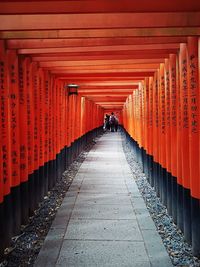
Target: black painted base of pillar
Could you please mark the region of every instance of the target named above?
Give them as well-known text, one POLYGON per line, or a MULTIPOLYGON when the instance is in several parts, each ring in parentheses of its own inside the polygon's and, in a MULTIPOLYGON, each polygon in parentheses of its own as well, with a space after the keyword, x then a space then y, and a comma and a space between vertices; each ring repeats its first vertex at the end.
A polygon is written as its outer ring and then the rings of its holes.
POLYGON ((49 179, 48 174, 49 176, 49 164, 50 163, 46 162, 43 167, 44 169, 44 195, 47 195, 48 191, 48 187, 49 179))
POLYGON ((178 185, 177 182, 177 178, 173 176, 172 177, 172 216, 175 223, 176 225, 177 223, 177 192, 178 188, 177 190, 178 185))
POLYGON ((183 188, 183 219, 184 227, 183 225, 184 232, 184 236, 186 241, 187 241, 190 245, 192 241, 191 228, 191 201, 190 190, 188 189, 183 188))
POLYGON ((172 177, 171 173, 167 172, 166 174, 167 186, 167 206, 168 214, 171 215, 172 215, 172 177))
POLYGON ((28 181, 26 182, 21 183, 20 188, 20 192, 21 208, 21 223, 24 225, 28 224, 29 220, 29 194, 28 181))
POLYGON ((147 179, 149 182, 148 171, 148 159, 147 155, 146 150, 142 148, 142 161, 143 165, 142 163, 143 167, 143 172, 144 172, 147 179))
POLYGON ((153 171, 153 156, 152 155, 148 155, 148 174, 151 187, 154 187, 153 171))
POLYGON ((5 229, 4 225, 5 221, 4 216, 4 203, 0 203, 0 262, 1 260, 4 252, 5 246, 5 232, 4 234, 5 230, 3 229, 5 229))
POLYGON ((191 200, 191 212, 192 230, 192 247, 193 255, 197 257, 200 257, 200 200, 192 197, 191 200))
POLYGON ((57 162, 56 164, 56 157, 53 161, 53 186, 55 186, 57 179, 57 164, 56 166, 57 162))
POLYGON ((36 206, 37 204, 37 207, 40 201, 40 190, 39 175, 39 170, 37 170, 39 169, 35 170, 33 174, 34 176, 35 193, 36 206))
POLYGON ((162 190, 162 200, 163 206, 164 204, 167 208, 167 196, 168 198, 167 193, 167 172, 166 168, 162 168, 162 183, 163 181, 162 190))
POLYGON ((33 173, 29 175, 28 180, 28 195, 29 211, 29 216, 32 216, 34 213, 34 211, 37 207, 36 190, 36 186, 35 184, 36 182, 34 173, 33 173))
POLYGON ((60 154, 57 154, 56 157, 56 170, 57 174, 56 177, 56 181, 60 181, 61 175, 61 164, 60 157, 61 159, 60 154))
POLYGON ((4 197, 4 222, 6 222, 2 225, 4 225, 4 235, 5 233, 4 240, 4 248, 9 247, 11 242, 11 238, 13 235, 13 210, 11 194, 10 194, 4 197))
POLYGON ((154 161, 153 164, 153 173, 154 187, 155 191, 157 196, 159 197, 159 179, 158 170, 159 166, 158 168, 158 163, 154 161))
POLYGON ((13 227, 12 231, 13 235, 18 235, 20 233, 21 219, 21 201, 20 190, 20 186, 16 186, 16 187, 11 188, 11 192, 12 206, 12 213, 13 219, 12 217, 13 223, 13 227))
POLYGON ((40 166, 39 169, 39 202, 41 202, 43 200, 44 196, 44 166, 40 166))
POLYGON ((181 185, 177 184, 177 225, 182 232, 184 232, 183 214, 183 187, 181 185))
POLYGON ((48 191, 52 189, 54 185, 53 180, 53 176, 54 178, 53 174, 54 176, 53 171, 53 160, 51 160, 50 162, 49 160, 48 167, 48 191))

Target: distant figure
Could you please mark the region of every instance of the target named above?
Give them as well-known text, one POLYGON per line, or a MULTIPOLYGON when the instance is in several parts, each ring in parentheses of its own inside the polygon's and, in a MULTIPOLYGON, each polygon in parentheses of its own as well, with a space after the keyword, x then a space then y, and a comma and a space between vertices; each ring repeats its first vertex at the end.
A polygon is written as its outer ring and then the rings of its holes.
POLYGON ((119 121, 117 117, 115 115, 115 130, 117 133, 118 129, 119 121))
POLYGON ((115 117, 113 112, 112 112, 110 117, 109 120, 111 131, 112 132, 114 132, 116 123, 116 117, 115 117))
POLYGON ((110 130, 110 125, 109 120, 110 116, 107 114, 106 113, 104 120, 104 126, 103 127, 104 131, 110 130))

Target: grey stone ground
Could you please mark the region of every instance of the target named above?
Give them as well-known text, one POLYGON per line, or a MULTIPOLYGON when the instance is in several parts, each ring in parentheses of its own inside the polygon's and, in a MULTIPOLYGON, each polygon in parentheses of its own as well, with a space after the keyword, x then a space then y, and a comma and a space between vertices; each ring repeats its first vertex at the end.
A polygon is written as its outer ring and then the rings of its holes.
POLYGON ((59 210, 37 259, 34 267, 55 266, 83 266, 87 267, 102 266, 128 266, 147 267, 151 266, 156 267, 168 267, 172 266, 170 259, 157 232, 154 224, 146 208, 145 204, 134 180, 129 166, 125 158, 122 146, 121 137, 120 133, 107 133, 100 138, 89 153, 86 159, 81 166, 59 210))

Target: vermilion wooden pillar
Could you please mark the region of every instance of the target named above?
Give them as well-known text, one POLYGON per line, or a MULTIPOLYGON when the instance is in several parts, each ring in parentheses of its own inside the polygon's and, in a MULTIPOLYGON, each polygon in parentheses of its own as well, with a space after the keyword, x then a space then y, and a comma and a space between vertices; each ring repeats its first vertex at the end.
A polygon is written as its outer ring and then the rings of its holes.
POLYGON ((52 130, 52 142, 51 140, 52 148, 52 158, 53 162, 54 178, 54 183, 56 183, 57 174, 56 171, 56 86, 55 77, 52 77, 52 100, 51 104, 52 108, 51 110, 52 130))
POLYGON ((49 154, 49 130, 48 132, 49 126, 49 101, 50 83, 49 71, 44 71, 44 81, 43 85, 44 105, 44 115, 43 113, 44 121, 43 119, 44 125, 44 166, 44 171, 45 175, 44 188, 45 195, 47 194, 49 186, 49 181, 50 177, 49 166, 50 161, 49 154))
POLYGON ((159 70, 157 70, 154 75, 153 95, 153 157, 154 163, 153 168, 154 186, 157 194, 159 197, 159 177, 158 173, 159 165, 159 141, 160 143, 159 136, 159 132, 158 134, 159 128, 159 109, 158 111, 159 103, 159 91, 158 93, 159 87, 159 70))
POLYGON ((144 130, 143 134, 144 142, 144 156, 143 160, 144 164, 144 170, 149 181, 148 168, 148 148, 149 142, 148 137, 148 133, 149 115, 149 79, 147 78, 145 78, 144 85, 144 104, 143 102, 144 110, 144 130))
POLYGON ((180 91, 181 93, 180 86, 180 63, 181 61, 180 56, 180 52, 179 52, 177 68, 178 77, 177 82, 177 89, 178 87, 177 94, 177 224, 179 228, 183 231, 183 199, 182 194, 183 196, 182 189, 182 185, 183 181, 182 174, 182 126, 181 107, 181 102, 180 91))
POLYGON ((159 81, 160 86, 159 101, 159 109, 160 131, 159 129, 160 137, 160 158, 159 156, 161 168, 160 169, 160 191, 161 195, 160 196, 163 203, 165 206, 167 203, 167 194, 166 171, 166 121, 165 102, 165 97, 166 99, 165 92, 165 85, 166 87, 164 68, 164 63, 160 64, 160 83, 159 81))
POLYGON ((199 147, 200 142, 199 141, 199 103, 200 105, 199 92, 200 87, 199 84, 199 55, 200 57, 199 51, 200 47, 198 43, 198 37, 188 37, 188 101, 189 109, 188 107, 189 119, 189 161, 190 179, 190 183, 191 195, 188 197, 192 199, 191 200, 192 220, 191 219, 192 229, 192 246, 194 255, 199 256, 200 254, 200 182, 199 178, 200 176, 199 147))
POLYGON ((177 102, 178 86, 177 81, 178 77, 177 68, 177 55, 175 54, 171 54, 169 58, 169 71, 170 91, 170 123, 171 147, 170 152, 171 152, 170 156, 171 160, 172 188, 172 216, 176 224, 177 222, 177 119, 178 121, 177 112, 177 102))
POLYGON ((170 85, 169 66, 169 59, 165 59, 165 110, 166 130, 166 170, 167 170, 166 174, 166 178, 167 200, 166 204, 167 204, 168 213, 171 215, 172 213, 172 187, 171 168, 171 127, 170 129, 171 123, 170 119, 171 115, 170 96, 170 85))
MULTIPOLYGON (((2 145, 0 140, 0 160, 1 158, 0 165, 0 237, 1 241, 0 248, 0 259, 3 254, 4 250, 4 230, 3 232, 4 226, 4 209, 3 205, 4 200, 3 191, 3 173, 2 168, 3 170, 2 157, 2 145)), ((0 116, 0 120, 2 120, 1 114, 0 116)), ((0 126, 0 132, 1 130, 1 124, 0 126)))
POLYGON ((59 84, 57 78, 55 81, 55 88, 54 86, 55 94, 55 103, 54 101, 55 107, 54 105, 55 111, 53 112, 55 112, 53 116, 55 116, 55 140, 54 140, 56 147, 55 146, 56 163, 56 172, 57 172, 56 176, 56 180, 60 179, 59 178, 60 172, 59 158, 60 142, 59 122, 59 89, 59 84))
POLYGON ((166 130, 166 168, 169 173, 171 172, 171 140, 170 123, 170 109, 171 111, 170 104, 170 86, 169 69, 169 59, 165 59, 165 80, 165 112, 166 130))
POLYGON ((40 199, 42 200, 45 194, 45 181, 46 175, 44 169, 44 74, 42 69, 40 67, 38 70, 38 92, 39 96, 38 101, 38 112, 39 128, 39 174, 40 190, 41 188, 40 195, 40 199))
POLYGON ((10 100, 8 96, 9 95, 8 80, 7 57, 4 42, 0 41, 0 86, 1 92, 0 90, 1 121, 1 140, 2 160, 1 158, 2 164, 2 169, 3 189, 4 203, 3 201, 4 210, 3 219, 1 222, 3 223, 2 228, 2 242, 3 248, 9 246, 12 234, 12 226, 13 222, 11 194, 11 161, 10 154, 11 156, 10 149, 11 149, 10 144, 10 111, 9 113, 10 105, 10 100))
POLYGON ((148 127, 147 132, 148 130, 148 151, 149 159, 148 170, 150 179, 150 183, 152 187, 154 186, 153 173, 153 137, 154 139, 153 134, 153 77, 149 77, 149 102, 148 100, 149 106, 149 114, 148 127))
POLYGON ((29 208, 28 187, 28 149, 27 128, 28 113, 27 110, 27 93, 28 95, 27 88, 27 58, 26 60, 23 56, 19 57, 19 113, 20 129, 19 134, 20 132, 20 182, 21 182, 20 186, 21 204, 21 220, 24 225, 28 224, 29 212, 29 208))
POLYGON ((142 167, 143 171, 144 170, 143 161, 143 153, 144 137, 143 133, 144 131, 144 84, 142 83, 140 83, 139 94, 139 107, 140 111, 139 132, 139 138, 140 158, 139 156, 140 160, 140 163, 142 167))
POLYGON ((65 169, 65 142, 64 138, 65 132, 65 112, 64 108, 65 102, 64 103, 65 99, 65 92, 64 92, 65 90, 63 82, 61 80, 61 144, 62 142, 61 149, 62 149, 61 152, 61 156, 62 168, 61 172, 63 173, 65 169))
MULTIPOLYGON (((4 216, 4 191, 3 172, 3 167, 2 148, 2 140, 0 140, 0 240, 2 240, 0 244, 0 259, 3 254, 4 250, 4 242, 5 244, 4 236, 5 238, 4 229, 4 225, 5 221, 4 216)), ((4 79, 4 67, 3 69, 4 63, 2 59, 3 55, 3 43, 4 42, 0 43, 0 77, 3 77, 0 79, 0 99, 2 99, 0 103, 2 104, 3 96, 3 95, 1 92, 1 91, 5 90, 4 87, 2 80, 4 79)), ((4 106, 1 106, 0 119, 0 135, 2 135, 2 127, 3 122, 5 119, 4 110, 4 106)))
POLYGON ((37 203, 36 201, 37 199, 36 194, 37 196, 36 187, 36 180, 37 180, 34 175, 34 100, 33 95, 34 97, 33 87, 34 89, 33 82, 33 71, 32 64, 30 58, 27 58, 26 61, 27 61, 26 80, 27 100, 27 140, 28 160, 28 184, 29 204, 29 214, 32 216, 36 207, 37 207, 37 203))
POLYGON ((34 126, 34 130, 33 134, 34 138, 34 147, 33 151, 34 161, 34 177, 35 183, 36 199, 36 203, 40 203, 39 202, 41 199, 41 189, 40 185, 39 168, 39 122, 39 94, 38 69, 37 63, 33 62, 32 65, 32 79, 33 99, 33 104, 34 120, 33 124, 34 126))
POLYGON ((191 233, 190 229, 191 223, 191 217, 190 212, 191 214, 190 201, 190 179, 189 156, 189 125, 188 94, 188 71, 187 44, 181 44, 180 47, 180 102, 181 124, 181 151, 182 173, 182 182, 181 184, 178 197, 180 206, 183 204, 183 211, 182 209, 183 216, 180 216, 180 221, 178 217, 178 223, 181 229, 183 230, 187 241, 191 243, 191 233))
POLYGON ((53 81, 52 77, 50 77, 49 92, 48 91, 49 97, 49 104, 48 109, 49 107, 48 116, 48 152, 47 152, 49 156, 49 179, 48 188, 49 190, 53 187, 55 183, 54 166, 53 149, 53 121, 52 117, 53 113, 53 81))
POLYGON ((18 74, 18 58, 15 50, 7 50, 8 66, 8 83, 9 89, 10 107, 9 112, 10 110, 10 134, 11 150, 10 149, 11 156, 11 167, 10 165, 11 171, 12 200, 13 208, 13 234, 17 234, 20 232, 21 216, 20 190, 20 144, 19 131, 20 127, 19 120, 19 90, 18 83, 19 85, 18 74))

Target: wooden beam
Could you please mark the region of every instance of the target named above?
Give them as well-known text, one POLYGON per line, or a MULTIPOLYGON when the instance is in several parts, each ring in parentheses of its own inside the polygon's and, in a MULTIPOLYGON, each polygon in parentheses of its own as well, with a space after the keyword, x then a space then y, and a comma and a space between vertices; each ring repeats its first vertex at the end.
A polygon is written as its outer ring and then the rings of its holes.
POLYGON ((64 70, 69 72, 84 71, 82 72, 91 71, 99 71, 103 70, 106 71, 106 70, 110 71, 110 70, 114 71, 125 70, 129 71, 137 69, 158 69, 160 64, 160 63, 143 63, 139 64, 112 64, 106 65, 108 64, 103 65, 99 65, 87 66, 89 65, 81 66, 67 66, 51 67, 51 71, 64 70))
POLYGON ((39 30, 21 31, 17 30, 13 31, 8 31, 2 30, 0 33, 0 39, 18 39, 23 38, 21 39, 28 38, 46 38, 44 39, 53 38, 105 38, 128 37, 150 37, 173 36, 200 36, 200 27, 183 27, 175 27, 171 28, 167 27, 168 28, 164 27, 160 28, 157 27, 153 28, 137 28, 129 29, 131 28, 117 29, 96 29, 74 30, 39 30))
MULTIPOLYGON (((50 56, 49 61, 44 61, 46 62, 41 61, 39 65, 44 68, 59 67, 63 67, 70 66, 68 67, 80 66, 78 67, 85 66, 91 66, 108 65, 112 64, 112 65, 131 64, 150 63, 163 63, 164 61, 164 59, 160 57, 161 58, 157 58, 147 59, 148 58, 140 59, 130 59, 112 60, 98 60, 92 61, 88 60, 72 61, 53 61, 51 57, 50 56)), ((31 59, 34 61, 36 61, 34 57, 31 59)))
POLYGON ((158 13, 148 13, 148 15, 145 13, 135 13, 128 12, 124 13, 96 13, 88 14, 44 14, 40 15, 36 14, 32 15, 0 15, 0 31, 17 30, 54 30, 89 29, 111 29, 134 28, 173 27, 195 27, 200 25, 200 12, 178 12, 172 13, 168 12, 158 13))
POLYGON ((0 2, 0 14, 22 14, 29 13, 27 14, 46 13, 61 13, 65 14, 70 13, 88 13, 99 12, 103 13, 118 12, 167 12, 196 11, 200 10, 200 5, 199 1, 193 0, 182 0, 180 5, 180 0, 166 1, 157 1, 141 0, 136 2, 128 0, 95 0, 97 1, 90 0, 80 1, 82 0, 68 1, 56 1, 56 5, 54 1, 27 1, 23 0, 19 1, 12 1, 8 0, 4 2, 0 2))
POLYGON ((87 52, 85 53, 94 52, 110 52, 108 53, 119 51, 123 52, 124 51, 128 51, 129 53, 135 51, 139 51, 144 50, 142 51, 157 50, 169 50, 167 49, 174 51, 179 49, 180 45, 179 43, 175 43, 173 44, 145 44, 135 45, 107 46, 102 46, 84 47, 80 47, 60 48, 45 48, 25 49, 20 49, 18 50, 18 54, 54 54, 59 53, 57 54, 75 53, 82 53, 87 52))
POLYGON ((67 77, 65 78, 67 79, 72 79, 76 80, 83 79, 90 79, 91 76, 91 79, 101 79, 106 78, 113 79, 111 78, 118 79, 130 78, 139 77, 137 78, 144 77, 152 76, 154 75, 154 71, 147 71, 145 72, 133 72, 129 73, 125 72, 121 73, 123 72, 115 73, 117 72, 111 73, 106 73, 108 72, 102 73, 80 73, 77 75, 78 74, 68 73, 64 73, 60 72, 56 73, 58 75, 67 77))
POLYGON ((172 36, 166 37, 162 36, 164 37, 134 37, 114 38, 116 39, 110 38, 96 38, 92 39, 90 38, 84 39, 80 38, 76 39, 33 39, 15 39, 7 40, 6 47, 9 49, 23 49, 44 48, 53 48, 58 47, 62 48, 67 47, 78 47, 103 46, 109 46, 124 45, 128 45, 155 44, 165 44, 182 43, 187 42, 187 38, 183 36, 172 36))

